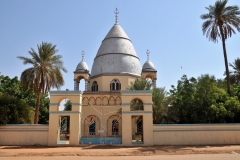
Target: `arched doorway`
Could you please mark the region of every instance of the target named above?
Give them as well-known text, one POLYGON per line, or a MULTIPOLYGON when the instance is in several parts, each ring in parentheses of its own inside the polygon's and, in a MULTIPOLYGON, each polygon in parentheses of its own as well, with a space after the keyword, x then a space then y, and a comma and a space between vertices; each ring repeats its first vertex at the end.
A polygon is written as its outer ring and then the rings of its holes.
POLYGON ((119 135, 119 124, 117 120, 115 118, 112 122, 112 135, 119 135))
POLYGON ((89 134, 90 135, 96 135, 96 121, 91 118, 89 122, 89 128, 88 126, 89 130, 88 128, 89 134))
POLYGON ((135 144, 142 144, 143 142, 143 116, 132 116, 132 143, 135 144))

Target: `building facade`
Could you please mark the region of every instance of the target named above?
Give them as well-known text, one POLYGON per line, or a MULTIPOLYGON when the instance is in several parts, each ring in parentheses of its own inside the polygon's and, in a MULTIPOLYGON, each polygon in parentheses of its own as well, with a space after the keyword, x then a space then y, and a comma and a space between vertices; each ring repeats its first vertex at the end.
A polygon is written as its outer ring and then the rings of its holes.
POLYGON ((129 85, 138 78, 151 79, 153 83, 153 88, 156 88, 157 72, 149 57, 142 67, 139 59, 131 41, 118 22, 117 15, 118 11, 116 11, 116 22, 103 40, 95 57, 91 72, 89 71, 88 66, 84 60, 84 51, 82 61, 78 64, 74 73, 74 90, 70 91, 50 91, 49 121, 49 125, 34 125, 36 124, 12 125, 0 126, 0 145, 46 145, 50 146, 69 145, 73 146, 95 144, 104 144, 128 146, 141 145, 141 146, 164 145, 213 145, 240 144, 240 124, 172 124, 153 124, 152 115, 152 90, 129 90, 129 85), (60 102, 65 99, 69 99, 72 105, 71 110, 60 111, 60 102), (79 84, 82 79, 85 83, 85 87, 84 91, 79 91, 79 84))
MULTIPOLYGON (((70 126, 67 130, 71 133, 73 132, 71 124, 78 122, 79 132, 79 144, 86 144, 143 144, 152 145, 152 138, 147 138, 148 133, 152 134, 152 126, 147 123, 152 124, 152 91, 131 91, 128 89, 130 84, 134 82, 136 78, 149 78, 153 83, 153 87, 156 87, 157 72, 152 62, 148 59, 142 67, 136 52, 130 39, 122 28, 118 23, 117 14, 116 15, 116 22, 103 40, 95 57, 91 72, 89 71, 88 66, 84 60, 84 52, 82 52, 82 61, 78 64, 74 73, 74 91, 62 92, 60 91, 50 92, 51 101, 51 105, 50 109, 55 108, 50 111, 50 120, 54 122, 55 127, 55 122, 64 121, 68 121, 60 117, 71 116, 68 119, 70 126), (59 102, 65 98, 70 99, 73 105, 71 110, 68 114, 62 115, 67 111, 59 112, 59 102), (79 91, 79 85, 81 80, 84 80, 85 84, 85 91, 79 91), (131 108, 132 103, 140 104, 141 108, 131 108)), ((56 132, 56 128, 53 132, 56 132)))

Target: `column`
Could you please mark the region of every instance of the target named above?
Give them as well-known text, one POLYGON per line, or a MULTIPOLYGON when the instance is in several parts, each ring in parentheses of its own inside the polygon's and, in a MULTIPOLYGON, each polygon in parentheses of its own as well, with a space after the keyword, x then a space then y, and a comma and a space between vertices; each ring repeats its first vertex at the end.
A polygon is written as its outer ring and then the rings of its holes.
POLYGON ((74 90, 79 90, 79 84, 79 83, 81 83, 76 80, 74 80, 74 90))
POLYGON ((85 78, 85 91, 88 91, 88 82, 85 78))
POLYGON ((77 83, 77 88, 75 89, 79 90, 80 81, 78 82, 77 83))
POLYGON ((78 90, 76 89, 77 87, 77 83, 75 79, 74 82, 74 90, 78 90))
POLYGON ((154 79, 153 82, 153 89, 156 88, 156 79, 154 79))

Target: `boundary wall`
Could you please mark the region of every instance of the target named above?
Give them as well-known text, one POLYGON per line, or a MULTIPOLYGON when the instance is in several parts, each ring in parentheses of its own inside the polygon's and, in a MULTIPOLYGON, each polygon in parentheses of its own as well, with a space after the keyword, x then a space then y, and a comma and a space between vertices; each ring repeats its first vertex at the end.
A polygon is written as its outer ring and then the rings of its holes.
MULTIPOLYGON (((147 135, 149 138, 153 136, 153 145, 240 145, 240 124, 153 124, 153 135, 147 135)), ((22 124, 9 124, 5 126, 0 126, 0 145, 39 145, 48 146, 48 141, 49 127, 48 125, 22 124)), ((144 146, 144 144, 139 144, 139 146, 144 146)), ((122 146, 126 146, 123 143, 122 146)))
POLYGON ((227 145, 240 144, 240 124, 154 124, 153 127, 153 140, 154 144, 152 145, 227 145))
POLYGON ((8 124, 5 126, 0 126, 0 145, 42 145, 47 146, 48 144, 48 132, 49 126, 47 125, 37 124, 39 125, 33 124, 8 124))

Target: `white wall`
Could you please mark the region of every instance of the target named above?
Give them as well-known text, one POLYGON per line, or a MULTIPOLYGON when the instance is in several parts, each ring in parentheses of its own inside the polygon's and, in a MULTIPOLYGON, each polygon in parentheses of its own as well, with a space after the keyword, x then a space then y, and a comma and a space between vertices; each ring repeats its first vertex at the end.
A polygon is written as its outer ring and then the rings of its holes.
POLYGON ((48 143, 48 125, 39 125, 29 124, 31 125, 25 124, 16 124, 10 125, 11 124, 4 126, 0 126, 0 145, 47 145, 48 143))
POLYGON ((181 124, 167 124, 169 125, 163 124, 154 124, 153 127, 153 131, 154 145, 217 145, 222 144, 220 145, 229 144, 240 144, 240 124, 181 124))

